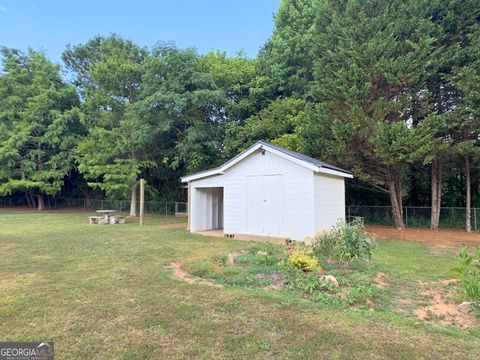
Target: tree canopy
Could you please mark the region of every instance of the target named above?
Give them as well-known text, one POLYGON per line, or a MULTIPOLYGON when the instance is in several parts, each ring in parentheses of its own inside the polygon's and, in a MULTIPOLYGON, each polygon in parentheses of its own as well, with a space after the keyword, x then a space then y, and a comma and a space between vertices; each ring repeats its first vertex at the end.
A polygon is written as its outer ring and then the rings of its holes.
POLYGON ((4 48, 2 51, 4 72, 0 78, 0 194, 7 195, 17 192, 25 193, 30 203, 35 204, 32 196, 36 196, 38 209, 43 209, 43 195, 56 195, 61 189, 65 179, 74 166, 73 151, 79 140, 85 133, 80 120, 81 114, 78 108, 79 100, 74 88, 66 84, 61 78, 59 66, 51 63, 43 54, 32 51, 25 55, 18 51, 4 48))

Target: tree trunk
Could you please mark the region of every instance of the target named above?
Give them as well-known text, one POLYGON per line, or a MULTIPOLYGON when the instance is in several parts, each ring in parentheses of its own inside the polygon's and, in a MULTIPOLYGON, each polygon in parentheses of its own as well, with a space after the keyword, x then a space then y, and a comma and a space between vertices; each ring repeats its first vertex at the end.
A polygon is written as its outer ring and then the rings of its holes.
POLYGON ((465 155, 465 165, 466 187, 466 230, 467 232, 471 232, 471 189, 470 168, 470 163, 469 154, 465 155))
POLYGON ((391 201, 392 209, 392 213, 396 229, 405 229, 403 218, 403 204, 401 190, 401 179, 395 179, 391 169, 387 169, 387 185, 389 192, 391 201))
POLYGON ((431 230, 438 230, 439 226, 440 213, 441 209, 442 183, 442 165, 439 159, 434 159, 432 163, 431 184, 431 230))
POLYGON ((42 194, 37 194, 37 204, 38 202, 37 210, 40 211, 44 210, 44 198, 42 194))
POLYGON ((31 203, 29 194, 27 194, 29 193, 25 194, 26 202, 27 200, 27 205, 29 208, 32 207, 32 203, 31 203))
POLYGON ((36 208, 36 204, 35 197, 34 195, 29 194, 30 201, 32 208, 36 208))
POLYGON ((136 184, 133 184, 131 188, 131 197, 130 212, 130 216, 137 216, 137 212, 136 205, 137 204, 136 197, 136 184))

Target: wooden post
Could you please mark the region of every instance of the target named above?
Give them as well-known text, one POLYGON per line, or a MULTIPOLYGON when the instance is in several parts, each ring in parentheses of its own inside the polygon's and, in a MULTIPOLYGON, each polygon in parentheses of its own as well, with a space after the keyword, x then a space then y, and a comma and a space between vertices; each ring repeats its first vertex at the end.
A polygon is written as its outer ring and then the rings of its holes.
POLYGON ((144 218, 144 184, 145 182, 143 178, 141 179, 140 180, 140 226, 143 226, 144 218))

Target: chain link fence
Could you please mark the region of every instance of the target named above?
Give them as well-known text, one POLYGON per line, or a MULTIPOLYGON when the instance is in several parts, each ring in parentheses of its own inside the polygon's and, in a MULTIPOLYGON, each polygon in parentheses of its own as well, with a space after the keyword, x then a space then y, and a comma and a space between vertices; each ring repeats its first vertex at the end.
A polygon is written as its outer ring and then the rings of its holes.
MULTIPOLYGON (((109 200, 69 198, 61 198, 45 197, 45 210, 75 209, 89 211, 111 209, 123 212, 129 212, 130 208, 130 200, 109 200)), ((347 205, 346 210, 347 221, 350 221, 356 217, 360 217, 364 218, 366 224, 394 226, 391 207, 389 206, 363 206, 347 205)), ((164 215, 187 216, 188 207, 186 202, 165 202, 145 201, 145 213, 164 215)), ((430 228, 431 207, 415 207, 407 206, 403 208, 404 222, 406 227, 421 227, 430 228)), ((440 221, 439 226, 442 228, 456 228, 461 229, 465 228, 466 210, 462 207, 442 207, 440 214, 440 221)), ((26 201, 22 199, 16 199, 4 197, 0 197, 0 207, 6 208, 11 207, 27 207, 26 201)), ((480 208, 471 208, 471 222, 473 231, 479 230, 480 226, 480 208)), ((139 202, 137 202, 137 212, 139 208, 139 202)))
MULTIPOLYGON (((48 210, 75 209, 87 211, 88 209, 93 211, 109 209, 116 210, 120 212, 129 212, 130 208, 130 201, 125 200, 89 199, 67 198, 62 198, 44 197, 45 209, 48 210)), ((165 215, 187 216, 187 202, 165 202, 145 201, 145 213, 165 215)), ((28 207, 27 203, 21 199, 15 199, 3 197, 0 197, 0 207, 6 208, 13 207, 28 207)), ((137 202, 137 212, 139 208, 139 202, 137 202)))
MULTIPOLYGON (((356 217, 360 217, 364 218, 366 224, 383 225, 394 226, 394 221, 392 215, 392 210, 390 206, 355 206, 351 205, 346 207, 346 215, 349 222, 356 217)), ((423 227, 430 228, 431 207, 412 207, 408 206, 403 208, 404 223, 406 227, 423 227)), ((461 229, 465 228, 466 216, 466 209, 462 207, 442 207, 440 213, 439 227, 444 228, 456 228, 461 229)), ((472 229, 476 231, 480 226, 480 208, 471 208, 471 219, 472 229)))

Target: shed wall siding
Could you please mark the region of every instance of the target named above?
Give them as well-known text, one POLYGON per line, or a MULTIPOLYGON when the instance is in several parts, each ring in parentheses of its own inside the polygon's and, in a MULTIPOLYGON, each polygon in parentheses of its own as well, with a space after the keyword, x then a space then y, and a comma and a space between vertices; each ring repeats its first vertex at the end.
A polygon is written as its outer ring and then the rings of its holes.
POLYGON ((319 232, 330 229, 334 225, 340 220, 345 221, 345 187, 344 178, 324 175, 314 175, 314 202, 315 224, 315 232, 319 232))
MULTIPOLYGON (((312 236, 314 232, 314 176, 312 171, 285 159, 268 152, 263 155, 258 151, 227 170, 225 174, 192 181, 192 189, 203 187, 224 187, 224 233, 247 233, 247 214, 248 208, 247 204, 246 183, 247 176, 283 175, 284 202, 283 211, 284 222, 283 226, 284 232, 283 236, 296 240, 302 240, 308 236, 312 236)), ((194 196, 191 201, 195 201, 194 196)), ((192 231, 197 230, 192 227, 192 231)))

